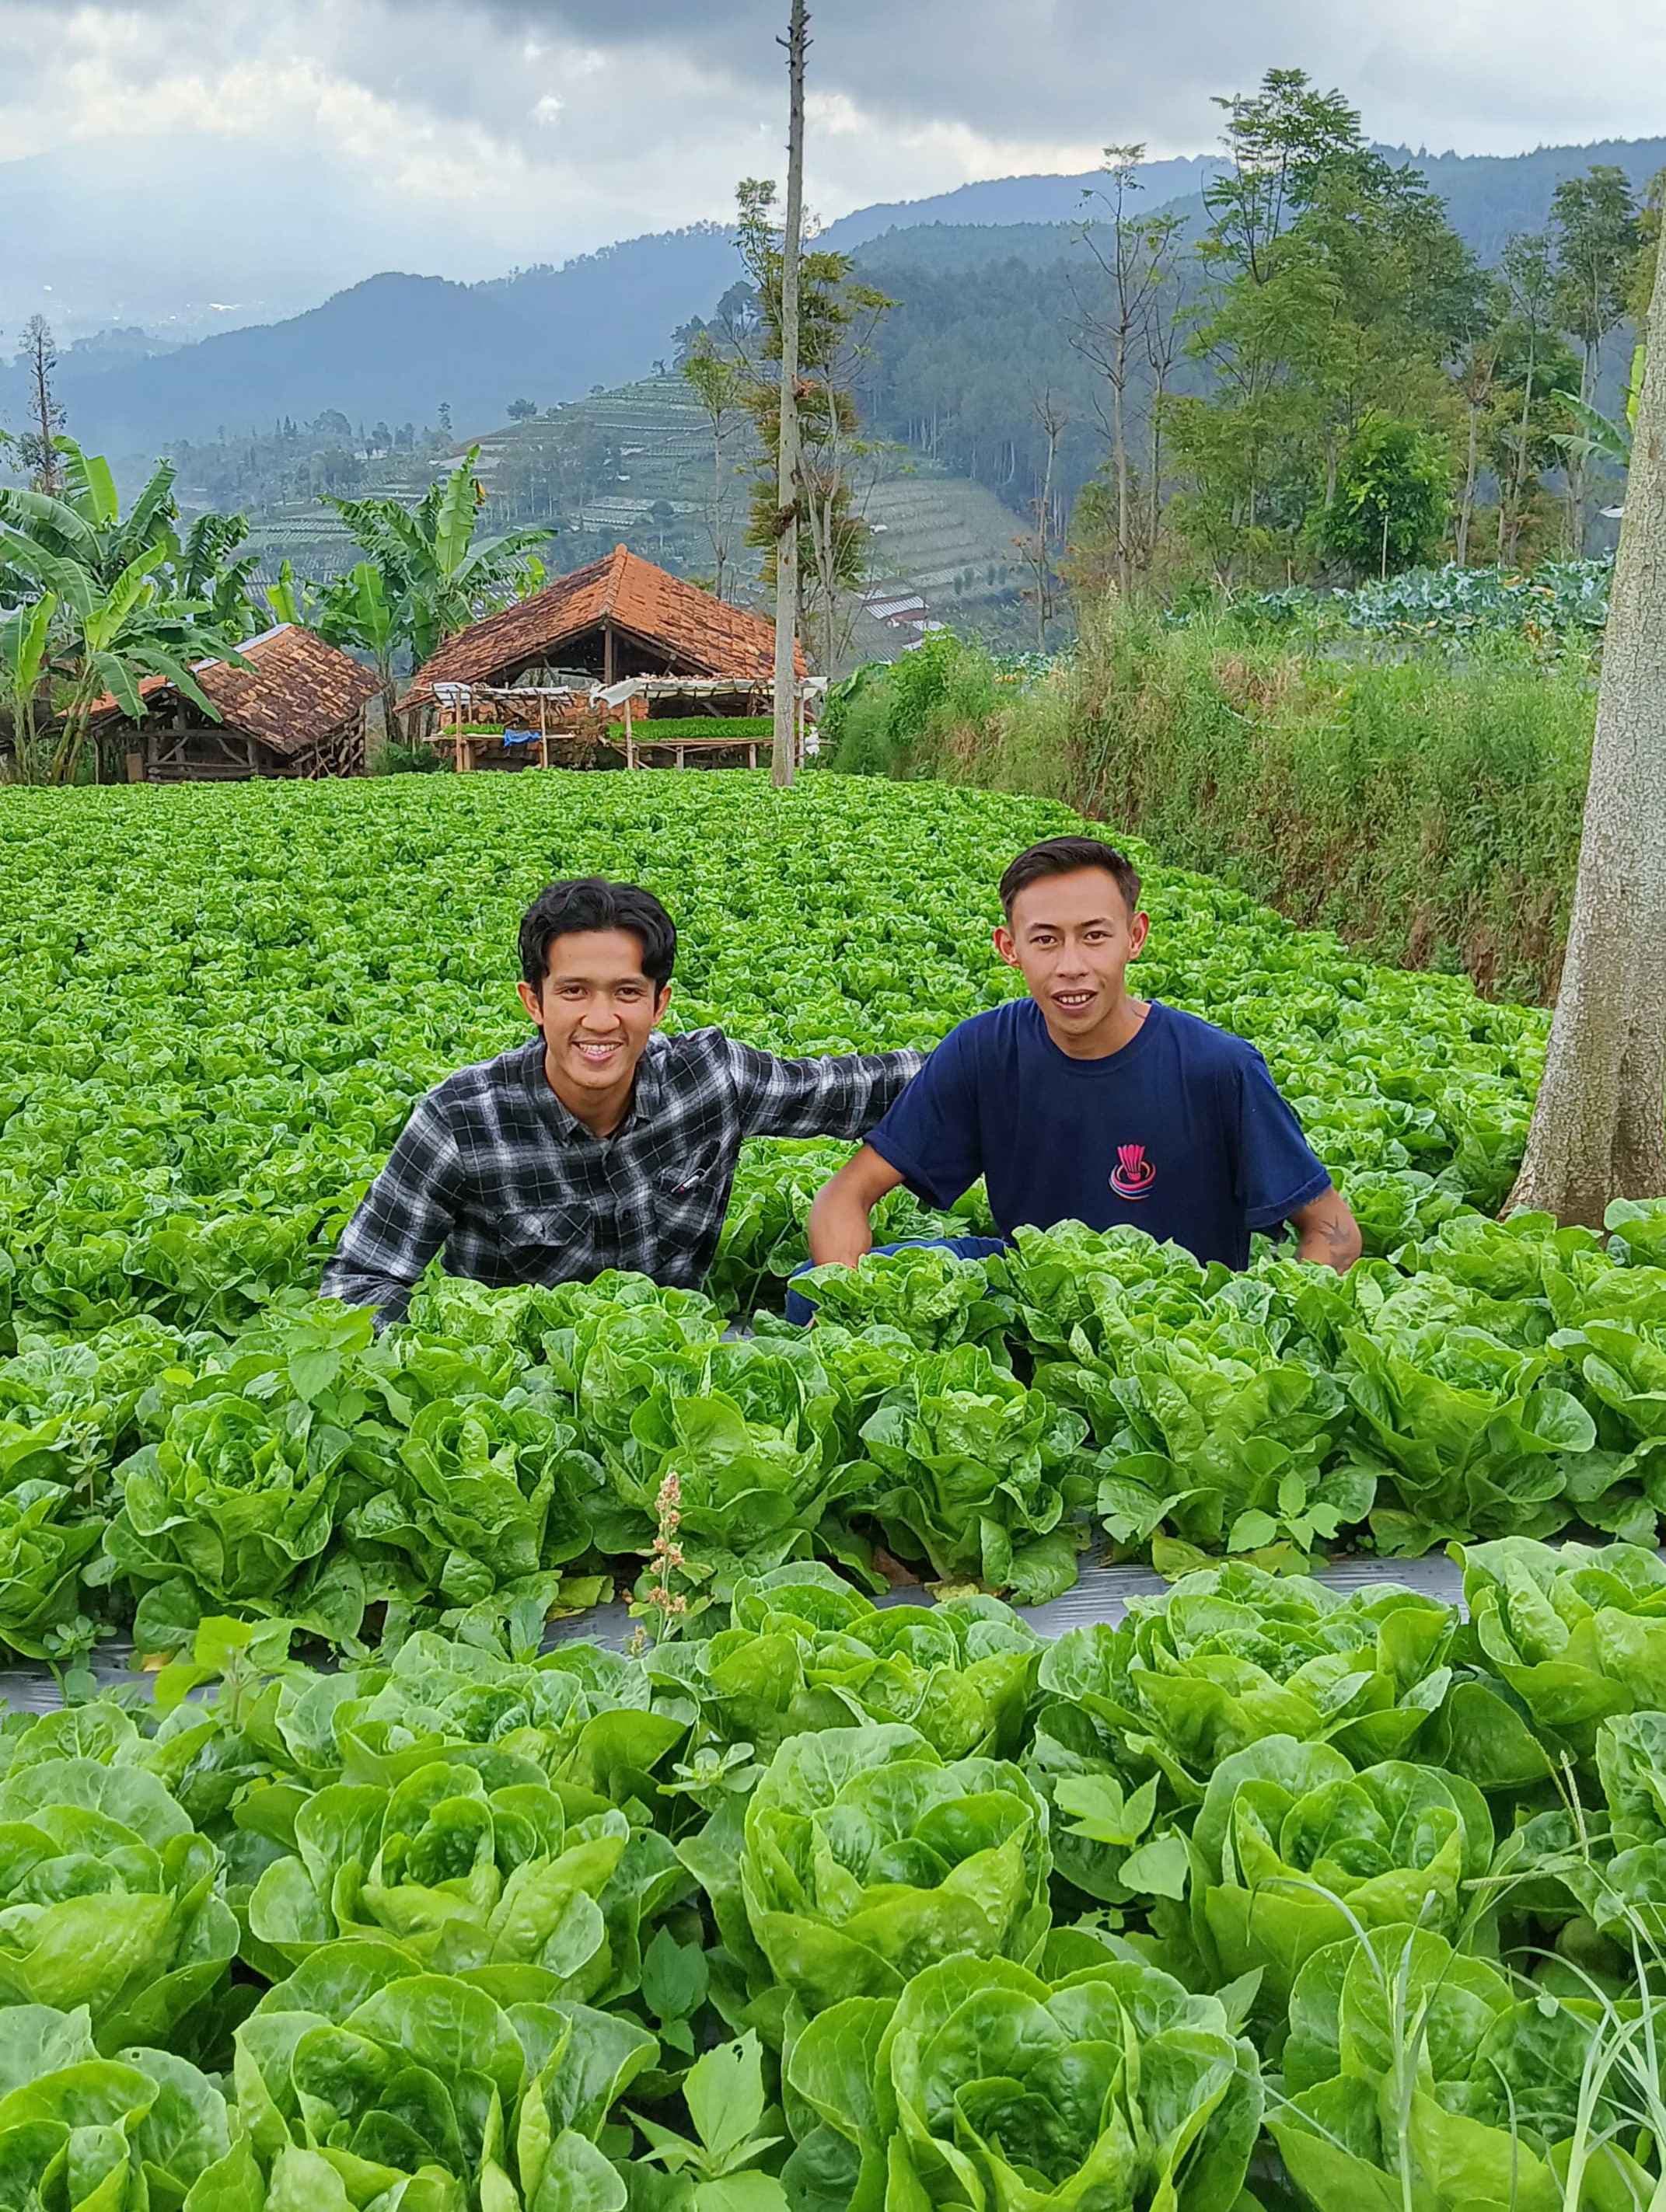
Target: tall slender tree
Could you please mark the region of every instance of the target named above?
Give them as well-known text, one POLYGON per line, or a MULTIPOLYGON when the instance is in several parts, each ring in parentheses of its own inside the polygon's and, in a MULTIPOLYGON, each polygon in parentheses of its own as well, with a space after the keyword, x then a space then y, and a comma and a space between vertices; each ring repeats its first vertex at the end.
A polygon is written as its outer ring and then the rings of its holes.
POLYGON ((681 373, 698 399, 711 434, 713 460, 712 485, 707 506, 707 533, 712 556, 714 596, 722 599, 731 541, 731 519, 726 491, 727 437, 741 412, 740 371, 734 359, 721 351, 709 330, 703 325, 692 338, 681 362, 681 373))
MULTIPOLYGON (((1564 179, 1553 195, 1550 225, 1556 281, 1554 297, 1560 325, 1580 349, 1581 370, 1578 399, 1583 409, 1595 406, 1602 348, 1627 316, 1629 291, 1641 242, 1637 199, 1626 173, 1615 165, 1596 164, 1583 176, 1564 179)), ((1577 555, 1584 550, 1588 517, 1589 449, 1574 440, 1566 448, 1571 548, 1577 555)))
POLYGON ((1556 303, 1557 282, 1552 244, 1547 233, 1515 234, 1505 244, 1499 274, 1499 313, 1505 370, 1493 455, 1499 485, 1497 560, 1501 566, 1515 562, 1522 550, 1529 502, 1537 488, 1537 468, 1556 457, 1555 439, 1564 419, 1554 395, 1569 388, 1578 375, 1558 330, 1556 303))
MULTIPOLYGON (((1031 410, 1045 444, 1046 461, 1032 508, 1033 527, 1014 540, 1033 580, 1025 595, 1032 599, 1037 626, 1037 650, 1045 654, 1049 624, 1055 608, 1056 584, 1053 550, 1055 531, 1054 479, 1059 444, 1070 423, 1067 405, 1051 386, 1031 396, 1031 410)), ((1119 562, 1121 550, 1121 507, 1119 501, 1119 562)))
MULTIPOLYGON (((1146 147, 1131 143, 1105 148, 1101 167, 1106 182, 1083 193, 1091 210, 1078 225, 1079 236, 1096 266, 1097 281, 1092 289, 1072 283, 1078 310, 1070 340, 1097 374, 1096 399, 1110 442, 1116 519, 1116 577, 1124 593, 1156 535, 1144 512, 1136 512, 1136 481, 1131 447, 1137 382, 1149 380, 1153 434, 1175 350, 1172 294, 1183 222, 1177 215, 1134 216, 1131 210, 1146 147)), ((1153 454, 1152 488, 1160 475, 1160 459, 1153 454)))
POLYGON ((57 441, 65 425, 65 410, 55 397, 52 380, 58 364, 53 333, 43 317, 37 313, 28 319, 21 335, 17 357, 27 383, 29 428, 16 441, 20 459, 36 491, 51 497, 58 496, 64 489, 64 470, 57 441))
POLYGON ((1610 1200, 1666 1191, 1666 743, 1659 708, 1666 692, 1666 286, 1653 297, 1625 511, 1611 595, 1576 891, 1562 981, 1526 1153, 1510 1205, 1545 1209, 1566 1222, 1599 1226, 1610 1200))

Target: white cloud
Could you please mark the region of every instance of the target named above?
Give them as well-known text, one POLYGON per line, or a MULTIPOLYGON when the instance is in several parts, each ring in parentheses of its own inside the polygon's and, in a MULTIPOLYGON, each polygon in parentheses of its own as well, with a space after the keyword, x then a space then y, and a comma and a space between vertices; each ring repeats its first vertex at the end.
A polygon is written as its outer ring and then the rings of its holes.
MULTIPOLYGON (((0 321, 50 278, 82 304, 105 294, 141 307, 161 283, 190 281, 198 299, 258 297, 283 309, 390 264, 471 278, 730 211, 737 178, 782 167, 781 0, 0 0, 0 148, 41 163, 33 201, 27 173, 0 164, 0 219, 10 234, 0 272, 0 321)), ((812 18, 809 198, 824 219, 873 201, 917 198, 978 178, 1091 167, 1105 142, 1143 138, 1154 155, 1206 149, 1219 128, 1211 95, 1250 86, 1269 64, 1294 64, 1350 94, 1378 137, 1480 152, 1660 129, 1657 88, 1666 72, 1666 9, 1589 0, 1572 38, 1562 0, 1402 0, 1393 14, 1317 0, 823 0, 812 18)))

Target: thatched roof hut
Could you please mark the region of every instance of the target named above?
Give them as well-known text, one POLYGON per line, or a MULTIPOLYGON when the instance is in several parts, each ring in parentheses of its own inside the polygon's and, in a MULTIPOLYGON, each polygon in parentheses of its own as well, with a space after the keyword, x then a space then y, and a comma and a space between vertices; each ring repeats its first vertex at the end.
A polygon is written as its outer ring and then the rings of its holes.
POLYGON ((214 721, 163 676, 146 677, 137 687, 147 710, 143 722, 132 725, 112 695, 105 695, 93 708, 94 727, 121 726, 128 733, 127 770, 131 781, 240 780, 258 776, 317 777, 362 772, 365 762, 365 708, 380 690, 375 675, 308 629, 283 623, 236 647, 241 667, 220 659, 197 663, 191 673, 222 717, 214 721))
MULTIPOLYGON (((711 712, 745 713, 745 697, 772 681, 774 671, 774 624, 763 617, 731 605, 619 546, 611 554, 462 631, 443 644, 416 674, 399 705, 402 714, 429 708, 440 684, 499 687, 551 683, 580 673, 607 686, 635 675, 734 678, 735 703, 715 702, 711 712)), ((795 647, 796 672, 806 672, 802 652, 795 647)))

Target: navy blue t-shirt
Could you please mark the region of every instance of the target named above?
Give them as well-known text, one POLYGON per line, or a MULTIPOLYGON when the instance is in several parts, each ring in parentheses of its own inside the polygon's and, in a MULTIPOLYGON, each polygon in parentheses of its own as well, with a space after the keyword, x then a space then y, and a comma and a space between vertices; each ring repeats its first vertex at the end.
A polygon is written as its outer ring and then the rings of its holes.
POLYGON ((927 1205, 948 1209, 982 1174, 1000 1231, 1078 1219, 1097 1230, 1128 1224, 1237 1270, 1248 1264, 1250 1231, 1271 1228, 1326 1191, 1330 1180, 1256 1049, 1234 1035, 1155 1000, 1131 1042, 1106 1058, 1075 1060, 1051 1041, 1038 1006, 1026 997, 971 1018, 953 1029, 866 1139, 927 1205))

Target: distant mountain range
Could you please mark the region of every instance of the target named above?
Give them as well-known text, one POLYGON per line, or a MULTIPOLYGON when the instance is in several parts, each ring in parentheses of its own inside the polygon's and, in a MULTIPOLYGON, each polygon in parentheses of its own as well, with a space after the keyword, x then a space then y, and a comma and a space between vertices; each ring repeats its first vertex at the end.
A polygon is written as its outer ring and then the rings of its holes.
MULTIPOLYGON (((707 313, 739 273, 731 234, 717 224, 641 236, 553 268, 538 267, 471 286, 430 276, 384 272, 287 319, 234 330, 146 356, 143 333, 125 331, 65 353, 58 385, 73 432, 95 447, 124 458, 149 453, 185 437, 198 442, 337 408, 351 420, 433 422, 446 403, 459 434, 501 422, 510 401, 525 397, 542 407, 640 375, 668 353, 672 331, 694 314, 707 313)), ((1098 173, 1026 176, 976 183, 930 199, 865 208, 828 227, 827 241, 863 257, 942 266, 974 246, 980 262, 1007 251, 1022 259, 1055 258, 1070 248, 1070 228, 1098 173)), ((1666 164, 1666 138, 1544 149, 1511 157, 1389 153, 1414 161, 1447 200, 1455 226, 1484 259, 1495 258, 1510 234, 1543 224, 1556 182, 1598 161, 1617 163, 1639 187, 1666 164)), ((1220 164, 1203 156, 1149 163, 1141 173, 1141 209, 1195 203, 1220 164)), ((25 396, 16 371, 0 370, 0 423, 19 426, 25 396)), ((0 167, 0 235, 11 227, 6 179, 21 163, 0 167)))

